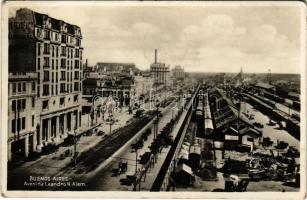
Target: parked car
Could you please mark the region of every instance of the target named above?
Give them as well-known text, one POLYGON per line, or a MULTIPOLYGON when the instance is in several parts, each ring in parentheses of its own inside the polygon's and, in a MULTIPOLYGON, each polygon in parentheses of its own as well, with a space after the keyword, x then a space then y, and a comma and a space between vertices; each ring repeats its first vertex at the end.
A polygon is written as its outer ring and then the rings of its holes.
POLYGON ((105 134, 104 131, 100 130, 97 132, 97 136, 103 136, 105 134))

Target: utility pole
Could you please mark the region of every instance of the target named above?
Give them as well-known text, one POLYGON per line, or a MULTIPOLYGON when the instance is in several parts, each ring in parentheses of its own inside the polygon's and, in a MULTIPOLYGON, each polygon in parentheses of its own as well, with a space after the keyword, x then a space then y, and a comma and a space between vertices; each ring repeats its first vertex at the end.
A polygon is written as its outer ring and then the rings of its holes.
POLYGON ((76 128, 74 131, 74 166, 76 166, 77 160, 77 141, 76 128))

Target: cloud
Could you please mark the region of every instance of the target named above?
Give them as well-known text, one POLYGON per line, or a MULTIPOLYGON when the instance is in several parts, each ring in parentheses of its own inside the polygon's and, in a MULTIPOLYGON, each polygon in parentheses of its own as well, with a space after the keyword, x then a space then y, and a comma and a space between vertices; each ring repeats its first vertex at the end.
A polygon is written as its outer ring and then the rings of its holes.
POLYGON ((243 66, 248 66, 250 71, 255 70, 254 67, 258 66, 256 71, 259 69, 263 71, 267 69, 268 66, 279 67, 283 66, 285 70, 285 64, 291 65, 291 62, 297 61, 299 53, 298 49, 294 44, 290 42, 286 35, 279 33, 276 27, 270 24, 265 23, 255 26, 246 26, 238 25, 234 22, 233 18, 227 15, 209 15, 202 21, 196 24, 189 25, 182 30, 182 36, 188 37, 188 47, 195 50, 190 51, 186 58, 185 63, 188 65, 200 65, 222 70, 223 67, 234 66, 242 65, 243 66), (287 58, 291 55, 291 59, 287 58))
MULTIPOLYGON (((289 7, 276 9, 268 7, 258 9, 254 7, 239 7, 235 9, 228 7, 219 8, 215 7, 185 7, 173 9, 179 12, 170 12, 170 9, 165 9, 146 7, 131 8, 105 7, 61 7, 36 7, 32 9, 80 26, 83 36, 84 58, 88 58, 91 65, 101 61, 120 62, 134 62, 142 69, 148 69, 154 58, 154 49, 158 48, 158 60, 172 66, 178 64, 184 65, 186 70, 217 71, 237 71, 242 67, 251 72, 253 71, 266 72, 269 66, 274 71, 288 72, 290 66, 292 72, 299 72, 299 63, 300 45, 297 38, 300 38, 299 15, 294 7, 289 14, 289 7), (199 66, 204 67, 199 70, 199 66)), ((13 16, 16 9, 11 10, 9 15, 13 16)))

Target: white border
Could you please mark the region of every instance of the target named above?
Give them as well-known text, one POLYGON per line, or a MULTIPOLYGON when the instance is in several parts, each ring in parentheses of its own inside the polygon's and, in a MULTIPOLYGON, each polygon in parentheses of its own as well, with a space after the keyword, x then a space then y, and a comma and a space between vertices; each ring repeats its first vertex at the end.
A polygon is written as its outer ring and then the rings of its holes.
POLYGON ((212 199, 261 199, 293 199, 304 199, 306 190, 306 134, 306 65, 306 12, 305 4, 301 2, 271 2, 273 1, 263 2, 206 2, 195 1, 191 2, 184 1, 176 2, 164 1, 160 2, 118 1, 111 1, 97 2, 91 1, 87 2, 83 1, 68 1, 64 2, 54 1, 50 2, 36 1, 16 1, 14 2, 4 2, 2 8, 2 24, 1 28, 2 32, 2 48, 1 86, 1 93, 3 98, 0 98, 1 106, 1 138, 1 166, 0 168, 2 177, 1 182, 2 195, 9 197, 59 197, 90 198, 153 198, 157 199, 166 198, 212 199), (193 6, 281 6, 285 6, 298 7, 301 13, 301 57, 300 55, 301 64, 301 138, 300 142, 301 146, 301 183, 300 192, 250 192, 240 193, 206 192, 122 192, 118 191, 114 192, 69 192, 63 191, 59 192, 55 191, 50 192, 42 191, 6 191, 7 167, 6 163, 7 157, 7 113, 8 101, 7 97, 8 65, 8 26, 8 8, 12 6, 87 6, 116 6, 125 7, 134 6, 141 7, 174 6, 178 7, 193 6))

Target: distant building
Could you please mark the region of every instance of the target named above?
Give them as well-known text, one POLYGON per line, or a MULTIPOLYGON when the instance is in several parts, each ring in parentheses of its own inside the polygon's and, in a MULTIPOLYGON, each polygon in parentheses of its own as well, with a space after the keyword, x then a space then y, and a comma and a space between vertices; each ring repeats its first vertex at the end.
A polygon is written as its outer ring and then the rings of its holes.
POLYGON ((99 73, 109 74, 120 74, 133 75, 139 72, 140 70, 137 68, 136 67, 134 63, 114 63, 102 62, 98 62, 95 66, 95 71, 99 73))
POLYGON ((184 80, 185 76, 184 68, 180 66, 175 66, 172 70, 172 75, 174 79, 179 80, 184 80))
POLYGON ((8 88, 8 160, 20 160, 25 158, 34 151, 37 143, 37 134, 36 127, 38 119, 36 115, 36 103, 37 93, 36 89, 37 85, 37 73, 9 73, 8 88))
POLYGON ((262 90, 270 91, 271 92, 275 91, 276 87, 275 89, 275 86, 272 85, 267 83, 261 82, 259 82, 254 85, 254 86, 259 89, 262 90))
POLYGON ((147 97, 149 97, 150 91, 151 90, 153 89, 153 83, 154 83, 153 79, 150 74, 146 73, 142 73, 137 76, 135 76, 136 96, 137 98, 142 97, 144 100, 147 97))
POLYGON ((81 109, 82 73, 82 57, 83 49, 81 45, 82 36, 80 27, 65 22, 51 17, 45 14, 35 12, 26 8, 18 9, 15 17, 9 19, 9 72, 32 72, 37 73, 38 83, 36 88, 37 94, 37 102, 35 106, 39 122, 35 126, 38 128, 36 140, 37 147, 35 149, 39 151, 51 144, 57 144, 63 141, 67 137, 69 132, 78 131, 81 126, 81 109))
POLYGON ((164 63, 158 63, 157 60, 157 50, 155 50, 155 62, 151 64, 150 69, 150 71, 152 75, 154 81, 154 85, 157 86, 163 86, 165 87, 170 85, 170 68, 164 63))
POLYGON ((103 98, 112 97, 117 100, 118 104, 122 106, 126 106, 130 105, 130 100, 135 97, 136 93, 136 91, 135 80, 133 76, 116 74, 117 75, 106 75, 95 72, 88 75, 90 76, 84 80, 83 81, 83 95, 87 98, 91 96, 98 95, 103 98))

